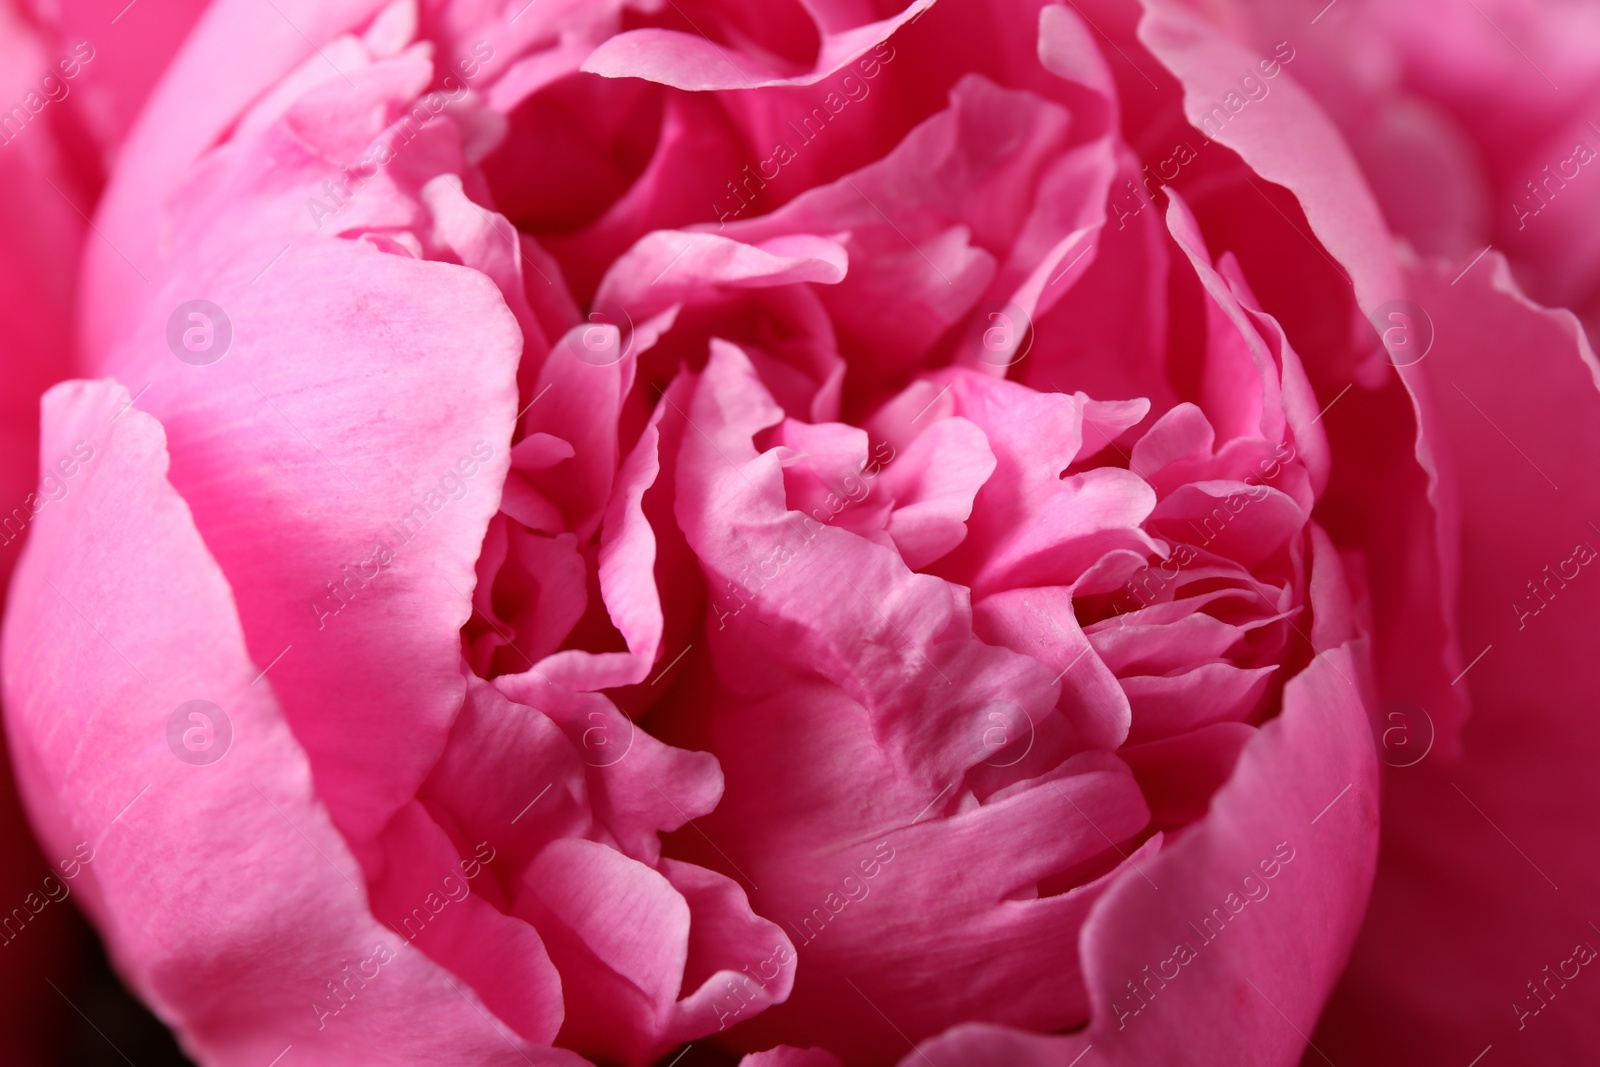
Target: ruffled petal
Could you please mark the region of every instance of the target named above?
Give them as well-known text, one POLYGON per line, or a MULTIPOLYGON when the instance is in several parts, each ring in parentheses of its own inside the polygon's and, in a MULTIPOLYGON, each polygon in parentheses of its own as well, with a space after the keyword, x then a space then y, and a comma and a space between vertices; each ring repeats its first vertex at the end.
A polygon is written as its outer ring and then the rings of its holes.
MULTIPOLYGON (((726 10, 731 5, 701 5, 700 17, 724 43, 708 38, 695 22, 686 18, 688 29, 647 28, 630 31, 608 40, 585 60, 583 70, 609 77, 640 77, 685 90, 752 89, 775 86, 815 84, 882 43, 902 25, 920 16, 935 0, 914 0, 894 16, 865 24, 856 23, 861 6, 826 0, 810 0, 805 6, 819 39, 815 55, 807 70, 797 60, 786 63, 748 36, 736 10, 726 10)), ((780 13, 789 4, 774 0, 774 6, 780 13)))
MULTIPOLYGON (((1338 129, 1305 90, 1281 71, 1269 104, 1219 123, 1214 113, 1230 92, 1237 94, 1236 79, 1256 66, 1257 57, 1192 11, 1171 0, 1144 0, 1138 38, 1183 85, 1183 111, 1190 124, 1236 152, 1254 174, 1291 192, 1315 240, 1337 264, 1362 314, 1378 314, 1386 303, 1407 297, 1406 283, 1379 207, 1338 129)), ((1373 584, 1378 624, 1375 653, 1386 693, 1425 700, 1435 711, 1442 751, 1450 751, 1467 710, 1462 694, 1448 682, 1463 666, 1453 623, 1454 594, 1449 576, 1454 573, 1455 489, 1449 458, 1431 443, 1438 401, 1417 365, 1398 368, 1418 430, 1403 462, 1415 463, 1422 491, 1406 491, 1407 512, 1399 522, 1390 514, 1367 535, 1375 558, 1405 560, 1405 574, 1373 584), (1405 551, 1396 551, 1397 527, 1404 527, 1405 551)), ((1391 379, 1382 345, 1366 345, 1357 363, 1341 371, 1371 386, 1391 379)), ((1254 193, 1278 208, 1258 181, 1254 193)))
POLYGON ((1230 780, 1215 794, 1208 817, 1155 856, 1122 873, 1095 907, 1083 931, 1081 949, 1094 1017, 1083 1032, 1058 1038, 992 1026, 960 1025, 900 1059, 903 1067, 939 1057, 977 1067, 1056 1067, 1181 1062, 1205 1067, 1237 1064, 1244 1048, 1253 1064, 1298 1064, 1321 1005, 1343 966, 1345 953, 1363 912, 1377 854, 1376 764, 1362 700, 1348 679, 1356 664, 1347 647, 1324 654, 1286 688, 1284 714, 1261 729, 1245 746, 1230 780))

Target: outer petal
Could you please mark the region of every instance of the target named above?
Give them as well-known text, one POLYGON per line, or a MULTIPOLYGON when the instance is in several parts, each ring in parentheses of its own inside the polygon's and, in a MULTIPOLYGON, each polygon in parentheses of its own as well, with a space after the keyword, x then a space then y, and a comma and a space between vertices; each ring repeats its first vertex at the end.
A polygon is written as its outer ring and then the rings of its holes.
MULTIPOLYGON (((315 183, 373 143, 392 108, 432 74, 425 60, 410 53, 351 70, 352 79, 312 90, 255 133, 237 136, 194 165, 169 216, 170 259, 132 305, 124 341, 92 356, 143 394, 140 402, 160 416, 171 440, 172 477, 234 589, 254 659, 269 668, 287 714, 317 769, 319 793, 357 849, 412 795, 437 756, 463 696, 459 630, 470 614, 477 557, 507 469, 522 334, 492 278, 467 266, 421 261, 422 239, 434 235, 434 209, 460 208, 461 191, 451 181, 422 186, 460 159, 451 122, 431 123, 347 202, 332 225, 320 229, 304 205, 315 183), (173 346, 187 302, 203 296, 231 321, 232 340, 216 362, 193 366, 173 346)), ((91 284, 89 304, 109 295, 91 284)))
POLYGON ((211 367, 195 368, 173 359, 158 336, 121 356, 122 371, 152 383, 144 403, 163 417, 172 441, 173 476, 237 594, 254 658, 267 665, 297 733, 319 770, 319 791, 342 826, 357 841, 373 834, 417 788, 438 754, 464 694, 458 631, 469 615, 475 560, 506 469, 520 335, 492 283, 467 269, 378 253, 362 243, 297 249, 256 287, 200 262, 179 284, 216 293, 236 323, 236 350, 211 367), (447 354, 461 352, 461 321, 474 323, 469 361, 453 366, 447 354))
MULTIPOLYGON (((1286 97, 1277 104, 1279 120, 1270 122, 1265 115, 1246 115, 1219 128, 1216 138, 1239 153, 1261 177, 1292 189, 1300 199, 1316 234, 1334 257, 1347 265, 1362 307, 1371 308, 1401 291, 1402 280, 1390 248, 1388 230, 1354 160, 1333 125, 1304 90, 1286 79, 1277 89, 1286 97)), ((1246 48, 1226 38, 1173 0, 1145 0, 1146 13, 1140 27, 1140 39, 1184 85, 1184 111, 1195 128, 1202 128, 1211 106, 1235 88, 1239 72, 1250 72, 1257 57, 1246 48)))
POLYGON ((1316 1039, 1335 1061, 1386 1064, 1466 1063, 1492 1045, 1489 1061, 1576 1065, 1591 1062, 1600 985, 1587 978, 1545 987, 1547 973, 1571 973, 1575 945, 1600 945, 1594 901, 1600 892, 1600 862, 1593 847, 1595 812, 1600 805, 1600 730, 1593 715, 1593 635, 1600 622, 1600 581, 1593 573, 1600 517, 1600 366, 1572 315, 1535 308, 1520 295, 1496 252, 1453 285, 1462 263, 1413 268, 1413 285, 1439 328, 1435 346, 1422 365, 1439 388, 1444 442, 1473 478, 1463 484, 1464 531, 1461 621, 1464 652, 1475 661, 1460 683, 1471 688, 1476 711, 1464 735, 1464 759, 1452 764, 1433 755, 1415 766, 1393 769, 1385 782, 1384 853, 1371 911, 1348 974, 1316 1039))
POLYGON ((198 1055, 214 1065, 260 1065, 293 1046, 298 1062, 326 1065, 364 1063, 575 1064, 578 1058, 519 1044, 487 1016, 468 991, 371 919, 357 868, 312 790, 309 766, 280 713, 269 683, 249 659, 226 582, 164 472, 167 461, 160 425, 129 406, 127 390, 103 383, 76 383, 53 390, 46 400, 46 449, 60 450, 82 440, 92 452, 75 492, 42 518, 17 579, 3 648, 11 731, 26 792, 45 838, 56 851, 87 840, 96 856, 80 877, 83 894, 128 978, 198 1055), (176 758, 166 737, 173 710, 196 698, 213 702, 232 725, 232 743, 220 761, 199 767, 176 758), (336 1015, 314 1006, 347 967, 377 969, 361 988, 351 984, 336 1015), (224 821, 226 833, 204 832, 212 819, 224 821))

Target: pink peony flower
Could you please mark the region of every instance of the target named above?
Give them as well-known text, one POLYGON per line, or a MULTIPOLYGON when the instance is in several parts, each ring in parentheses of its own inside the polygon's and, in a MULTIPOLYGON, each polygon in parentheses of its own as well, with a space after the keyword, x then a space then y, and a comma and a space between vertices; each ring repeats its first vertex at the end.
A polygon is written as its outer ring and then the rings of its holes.
POLYGON ((203 1064, 1100 1064, 1297 1062, 1357 938, 1378 860, 1380 753, 1408 788, 1471 752, 1467 693, 1506 708, 1519 663, 1470 659, 1493 635, 1477 608, 1520 584, 1529 557, 1577 563, 1581 505, 1530 474, 1584 486, 1588 454, 1553 447, 1583 431, 1594 357, 1574 319, 1523 297, 1496 251, 1432 260, 1396 240, 1377 172, 1308 89, 1329 64, 1318 17, 1291 24, 1163 0, 1056 3, 413 3, 218 0, 168 68, 122 151, 87 246, 78 329, 85 375, 45 396, 41 456, 70 489, 37 517, 8 611, 3 652, 7 720, 22 788, 46 845, 93 843, 80 894, 126 978, 203 1064), (1539 407, 1545 385, 1499 358, 1510 345, 1567 385, 1555 414, 1539 407), (1517 539, 1517 570, 1495 561, 1489 531, 1517 539), (1558 523, 1555 541, 1504 515, 1558 523))

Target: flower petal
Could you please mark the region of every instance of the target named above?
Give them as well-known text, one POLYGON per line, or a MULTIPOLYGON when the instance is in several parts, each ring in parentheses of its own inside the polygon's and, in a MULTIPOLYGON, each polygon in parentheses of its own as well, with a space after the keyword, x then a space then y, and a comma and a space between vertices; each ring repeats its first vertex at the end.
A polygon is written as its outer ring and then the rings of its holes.
POLYGON ((200 1057, 222 1067, 260 1066, 292 1045, 305 1064, 450 1062, 488 1065, 579 1064, 577 1057, 516 1041, 443 971, 378 924, 369 913, 357 866, 313 790, 310 766, 281 713, 270 681, 250 659, 226 580, 165 474, 168 461, 160 424, 130 406, 128 391, 108 382, 61 385, 46 398, 45 447, 51 453, 84 441, 75 491, 44 514, 14 586, 4 644, 9 726, 26 791, 52 849, 70 853, 75 841, 87 841, 95 852, 76 884, 125 975, 200 1057), (193 699, 212 703, 210 744, 222 743, 221 721, 231 722, 231 745, 210 765, 191 764, 168 739, 174 712, 193 699), (365 988, 318 1009, 317 1001, 346 966, 378 970, 365 988), (226 833, 197 833, 206 818, 225 819, 226 833))
MULTIPOLYGON (((1453 285, 1464 263, 1412 265, 1411 282, 1438 329, 1433 349, 1421 365, 1440 396, 1441 445, 1471 478, 1462 480, 1464 537, 1461 611, 1463 646, 1473 661, 1459 684, 1471 687, 1475 711, 1463 734, 1463 758, 1453 762, 1428 752, 1419 764, 1393 767, 1384 780, 1384 853, 1372 906, 1348 974, 1315 1038, 1336 1061, 1399 1065, 1446 1057, 1468 1061, 1490 1044, 1537 1063, 1580 1063, 1589 1057, 1597 989, 1585 979, 1546 988, 1544 975, 1569 970, 1575 944, 1600 944, 1587 902, 1600 892, 1600 864, 1588 846, 1600 797, 1600 734, 1592 714, 1592 635, 1600 620, 1600 590, 1590 572, 1600 540, 1592 524, 1600 520, 1600 365, 1574 316, 1529 303, 1496 251, 1453 285)), ((1425 744, 1426 723, 1413 703, 1391 722, 1425 744)), ((1437 723, 1437 709, 1423 703, 1420 710, 1437 723)))

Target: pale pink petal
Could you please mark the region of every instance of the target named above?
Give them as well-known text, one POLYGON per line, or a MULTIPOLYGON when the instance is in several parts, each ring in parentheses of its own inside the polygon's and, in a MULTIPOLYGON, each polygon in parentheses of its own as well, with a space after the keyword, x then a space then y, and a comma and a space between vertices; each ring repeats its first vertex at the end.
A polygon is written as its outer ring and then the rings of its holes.
POLYGON ((815 1047, 802 1049, 789 1046, 782 1046, 766 1051, 748 1054, 740 1062, 739 1067, 842 1067, 841 1061, 824 1049, 815 1047))
MULTIPOLYGON (((583 63, 583 70, 609 77, 640 77, 685 90, 748 89, 784 85, 813 85, 880 44, 901 26, 929 9, 935 0, 914 0, 893 17, 860 25, 853 17, 860 7, 824 2, 808 3, 820 40, 809 70, 796 70, 752 41, 741 48, 731 43, 719 45, 690 22, 686 31, 651 28, 634 30, 608 40, 583 63)), ((732 13, 717 12, 715 5, 702 5, 701 19, 736 40, 744 33, 732 13)), ((789 5, 773 0, 779 10, 789 5)))
MULTIPOLYGON (((255 137, 221 146, 194 168, 169 239, 173 254, 124 341, 98 361, 147 388, 140 402, 161 416, 170 438, 174 483, 184 495, 235 591, 254 658, 270 668, 286 712, 319 773, 319 794, 355 843, 373 834, 415 791, 438 754, 464 695, 459 630, 470 614, 476 562, 508 462, 522 335, 497 285, 477 271, 319 232, 300 187, 259 166, 258 150, 307 180, 336 171, 335 154, 382 131, 387 111, 418 77, 414 54, 379 61, 315 91, 255 137), (176 358, 167 341, 169 318, 199 291, 231 320, 232 340, 219 361, 201 367, 176 358)), ((352 226, 380 225, 435 234, 429 202, 454 212, 460 204, 421 192, 431 175, 456 161, 448 124, 436 123, 351 200, 352 226)))
POLYGON ((267 1062, 291 1043, 308 1064, 403 1063, 439 1058, 474 1064, 576 1064, 576 1057, 517 1041, 443 971, 370 917, 358 867, 313 790, 310 765, 279 709, 271 679, 252 684, 261 668, 250 660, 223 572, 208 553, 185 505, 167 481, 163 429, 152 417, 130 409, 127 389, 103 383, 74 383, 55 390, 46 401, 46 451, 68 450, 81 439, 89 452, 74 493, 44 514, 12 595, 5 647, 9 727, 28 793, 53 850, 68 855, 79 840, 95 851, 76 884, 127 978, 207 1062, 244 1067, 267 1062), (213 703, 232 726, 232 740, 221 761, 201 767, 179 759, 168 745, 167 723, 179 706, 197 698, 213 703), (330 1017, 315 1010, 314 1000, 347 964, 379 975, 330 1017), (232 833, 196 835, 195 812, 225 812, 232 833), (151 855, 162 856, 161 877, 152 878, 151 855))
POLYGON ((256 658, 274 664, 272 676, 299 737, 319 767, 319 791, 339 820, 359 838, 383 823, 427 773, 463 696, 458 631, 468 614, 475 560, 506 464, 519 336, 498 294, 484 278, 460 268, 412 261, 344 244, 297 250, 256 287, 239 278, 237 290, 197 265, 238 324, 237 350, 203 371, 175 360, 161 341, 121 353, 123 372, 152 382, 144 403, 165 418, 174 456, 174 482, 185 494, 235 590, 256 658), (475 373, 459 374, 438 354, 461 350, 458 315, 463 302, 475 303, 482 339, 475 373), (371 318, 353 321, 344 313, 357 286, 371 318), (330 379, 320 352, 336 350, 348 374, 330 379), (276 321, 272 332, 254 336, 251 322, 276 321), (374 335, 368 327, 378 322, 397 332, 374 335), (322 713, 331 701, 341 708, 337 718, 322 713))
POLYGON ((994 471, 995 461, 982 431, 966 420, 956 417, 936 421, 901 454, 884 461, 881 491, 895 502, 887 528, 908 568, 922 569, 947 554, 965 538, 975 496, 994 471))
POLYGON ((597 302, 624 306, 638 321, 657 314, 710 285, 740 288, 773 286, 802 282, 834 284, 846 277, 849 254, 836 240, 805 234, 784 234, 766 239, 733 239, 713 234, 663 231, 645 237, 611 267, 596 296, 597 302))

